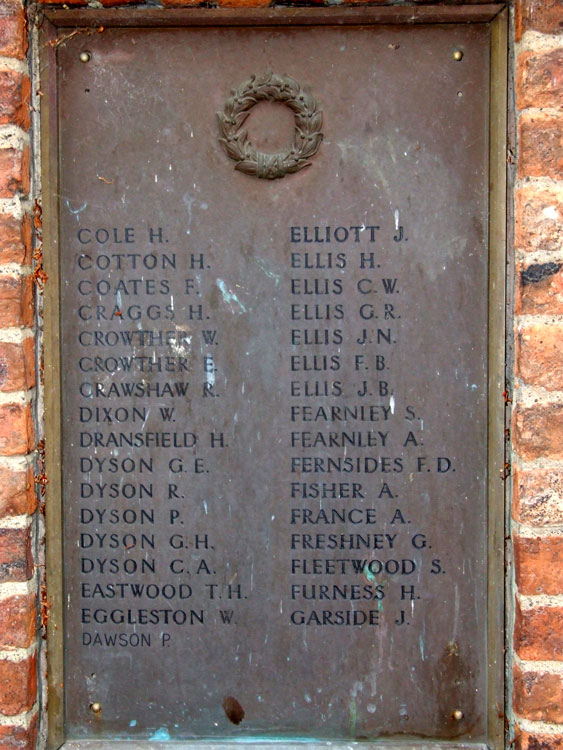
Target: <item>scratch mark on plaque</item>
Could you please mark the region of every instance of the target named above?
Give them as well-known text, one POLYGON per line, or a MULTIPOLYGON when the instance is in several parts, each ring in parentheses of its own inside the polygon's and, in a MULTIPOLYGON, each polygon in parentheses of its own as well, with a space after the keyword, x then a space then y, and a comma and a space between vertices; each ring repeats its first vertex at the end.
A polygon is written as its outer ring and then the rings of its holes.
POLYGON ((192 207, 195 199, 190 193, 186 192, 183 197, 183 202, 186 204, 188 212, 188 223, 186 231, 186 234, 190 234, 190 230, 192 219, 192 207))
POLYGON ((355 700, 358 694, 359 693, 363 691, 363 682, 359 680, 353 683, 351 691, 351 697, 355 700))
POLYGON ((454 623, 453 636, 452 640, 456 640, 457 636, 457 630, 459 615, 460 604, 459 589, 457 583, 455 586, 454 609, 454 623))
POLYGON ((377 693, 377 668, 372 668, 367 675, 367 679, 370 684, 371 695, 376 697, 377 693))
POLYGON ((389 403, 392 416, 394 414, 395 404, 395 400, 393 395, 391 395, 390 397, 390 401, 389 403))
POLYGON ((207 384, 212 388, 215 384, 215 369, 213 359, 211 356, 206 359, 206 372, 205 370, 207 384))
POLYGON ((192 337, 187 335, 175 341, 171 341, 170 346, 173 352, 178 356, 183 356, 187 357, 190 353, 190 348, 192 337))
POLYGON ((137 725, 137 721, 134 719, 133 719, 129 722, 129 726, 131 727, 135 727, 137 725))
POLYGON ((238 305, 238 312, 246 313, 247 311, 246 307, 242 304, 235 293, 228 289, 224 281, 220 278, 216 279, 216 283, 222 295, 224 301, 228 304, 230 308, 233 313, 237 312, 235 305, 238 305))
POLYGON ((69 199, 64 199, 66 207, 71 214, 76 217, 77 222, 79 222, 79 214, 87 208, 87 202, 84 202, 79 208, 75 209, 71 208, 69 199))
POLYGON ((398 208, 397 210, 396 208, 394 212, 395 226, 395 230, 398 231, 399 229, 399 223, 400 217, 398 208))
POLYGON ((265 275, 269 278, 274 280, 276 286, 278 286, 280 281, 280 275, 273 272, 273 271, 269 270, 265 267, 263 259, 255 258, 256 262, 265 275))
POLYGON ((147 407, 149 408, 145 411, 144 420, 141 427, 141 430, 144 431, 146 424, 150 414, 150 407, 147 407))
POLYGON ((419 637, 419 649, 421 656, 422 661, 426 660, 425 659, 424 652, 424 642, 423 637, 421 634, 419 637))

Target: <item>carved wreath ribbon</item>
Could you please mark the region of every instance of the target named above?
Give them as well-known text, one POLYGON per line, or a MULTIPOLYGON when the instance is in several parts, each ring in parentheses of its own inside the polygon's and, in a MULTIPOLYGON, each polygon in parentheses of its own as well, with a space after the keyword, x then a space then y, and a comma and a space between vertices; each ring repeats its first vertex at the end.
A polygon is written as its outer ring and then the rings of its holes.
POLYGON ((323 137, 321 130, 322 116, 318 103, 307 88, 302 88, 297 81, 286 75, 279 75, 268 71, 260 76, 253 75, 236 89, 231 91, 232 96, 227 99, 223 113, 217 113, 222 137, 219 140, 229 157, 237 162, 235 169, 249 175, 271 180, 296 172, 312 164, 308 160, 315 155, 319 148, 323 137), (283 153, 270 154, 257 151, 248 139, 247 132, 242 127, 252 108, 259 101, 283 102, 294 112, 295 129, 293 142, 289 150, 283 153))

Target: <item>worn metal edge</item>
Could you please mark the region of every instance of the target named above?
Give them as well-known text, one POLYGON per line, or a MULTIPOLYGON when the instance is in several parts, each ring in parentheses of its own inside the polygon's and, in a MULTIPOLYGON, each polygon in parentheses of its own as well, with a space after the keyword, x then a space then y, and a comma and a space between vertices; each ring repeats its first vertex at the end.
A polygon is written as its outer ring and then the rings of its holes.
POLYGON ((250 745, 253 750, 272 750, 272 746, 276 745, 276 750, 300 750, 305 744, 308 750, 365 750, 369 748, 385 748, 385 750, 487 750, 487 744, 480 743, 423 740, 417 741, 410 738, 404 741, 380 740, 357 742, 359 741, 313 741, 306 739, 299 741, 292 740, 288 741, 273 740, 269 742, 262 739, 241 739, 237 741, 175 741, 160 742, 156 741, 114 740, 70 740, 64 743, 61 750, 113 750, 120 745, 132 750, 241 750, 241 746, 250 745))
POLYGON ((155 10, 130 9, 116 13, 105 10, 45 10, 40 29, 40 57, 42 101, 41 136, 43 187, 43 232, 44 266, 49 278, 44 297, 45 361, 46 470, 49 478, 46 520, 47 544, 46 553, 48 598, 50 609, 48 628, 48 747, 52 750, 107 750, 119 743, 126 743, 129 750, 166 750, 172 746, 178 749, 231 750, 250 743, 258 750, 268 750, 271 744, 286 748, 297 748, 305 743, 312 750, 345 750, 375 745, 402 750, 485 750, 491 747, 501 749, 504 743, 504 668, 502 656, 504 645, 504 486, 500 478, 504 465, 504 421, 505 345, 506 156, 507 12, 503 4, 485 6, 419 7, 403 7, 332 9, 287 8, 242 10, 221 9, 155 10), (264 740, 169 742, 122 740, 65 740, 64 720, 63 603, 63 535, 61 477, 61 376, 59 296, 60 292, 59 245, 57 80, 55 42, 58 27, 95 26, 182 26, 313 25, 399 23, 481 22, 493 19, 491 31, 490 133, 489 310, 489 380, 488 458, 489 494, 488 637, 489 743, 422 740, 416 741, 333 742, 264 740), (483 12, 459 13, 475 9, 483 12))
POLYGON ((489 492, 488 515, 488 645, 489 664, 488 685, 488 734, 490 746, 499 750, 504 747, 504 627, 505 593, 504 570, 505 504, 505 405, 503 393, 505 389, 506 333, 506 206, 507 102, 508 14, 505 9, 491 24, 490 55, 489 156, 489 339, 488 344, 489 366, 488 396, 489 404, 488 437, 488 478, 489 492))
POLYGON ((91 27, 95 26, 114 27, 224 26, 287 25, 364 25, 385 23, 390 24, 489 22, 504 9, 505 4, 492 3, 483 5, 433 6, 359 6, 343 7, 339 6, 325 7, 223 8, 139 8, 95 9, 82 8, 68 9, 44 9, 43 13, 56 27, 91 27))
MULTIPOLYGON (((515 344, 514 335, 516 286, 517 282, 517 267, 515 255, 515 207, 514 203, 517 174, 517 164, 513 157, 517 141, 517 116, 515 100, 515 83, 514 76, 509 74, 507 97, 507 218, 506 310, 506 384, 507 396, 513 399, 515 380, 515 344)), ((512 477, 506 484, 505 523, 505 603, 505 704, 507 717, 505 725, 505 747, 510 748, 513 743, 515 728, 515 719, 512 700, 514 688, 512 675, 515 653, 513 640, 515 621, 515 589, 514 553, 512 534, 512 508, 514 488, 512 477)), ((509 399, 505 412, 505 424, 507 432, 506 456, 505 461, 512 465, 514 457, 514 446, 511 440, 512 403, 509 399)), ((514 71, 516 60, 514 24, 515 19, 513 11, 509 16, 508 71, 514 71)))
POLYGON ((43 264, 48 277, 44 292, 44 374, 45 380, 44 409, 46 448, 45 460, 47 477, 45 522, 46 526, 46 579, 49 614, 47 628, 47 676, 48 696, 47 719, 47 746, 52 749, 60 747, 64 740, 63 587, 63 537, 61 463, 61 376, 59 292, 60 288, 59 265, 58 138, 56 50, 52 42, 56 37, 56 28, 44 19, 40 22, 39 39, 40 80, 38 84, 43 95, 41 99, 41 136, 43 264))

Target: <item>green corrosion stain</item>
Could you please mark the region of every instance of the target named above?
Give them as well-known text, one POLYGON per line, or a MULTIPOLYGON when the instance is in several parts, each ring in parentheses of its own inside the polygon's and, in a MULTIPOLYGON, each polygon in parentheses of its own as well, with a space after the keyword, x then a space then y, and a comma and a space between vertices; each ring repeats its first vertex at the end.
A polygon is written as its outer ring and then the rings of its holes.
POLYGON ((351 738, 354 738, 356 735, 357 711, 356 701, 352 698, 349 702, 349 733, 351 738))
MULTIPOLYGON (((376 582, 376 578, 373 572, 366 566, 363 573, 364 576, 370 583, 375 584, 376 582)), ((380 598, 377 602, 378 611, 381 612, 383 608, 383 603, 380 598)))
POLYGON ((149 736, 149 741, 168 741, 171 739, 169 731, 166 727, 160 727, 150 738, 149 736))
POLYGON ((364 575, 366 579, 372 583, 376 583, 375 582, 376 579, 374 574, 367 566, 364 571, 364 575))

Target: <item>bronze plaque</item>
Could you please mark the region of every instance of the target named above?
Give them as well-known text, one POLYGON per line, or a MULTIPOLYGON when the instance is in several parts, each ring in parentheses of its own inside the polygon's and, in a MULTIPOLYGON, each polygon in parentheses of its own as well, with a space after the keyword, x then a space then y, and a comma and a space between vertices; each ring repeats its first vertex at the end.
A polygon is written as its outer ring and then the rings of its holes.
POLYGON ((487 295, 488 26, 116 29, 74 35, 58 49, 59 85, 62 328, 66 722, 70 737, 117 739, 264 738, 356 740, 398 736, 483 741, 486 735, 487 295))

